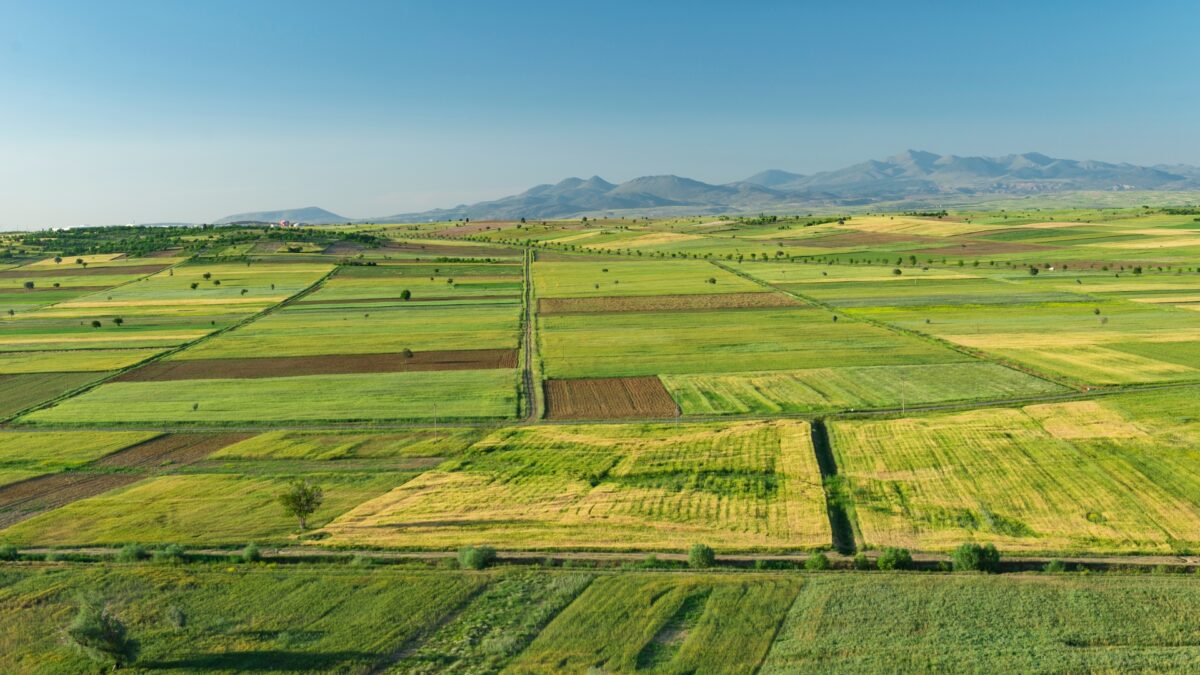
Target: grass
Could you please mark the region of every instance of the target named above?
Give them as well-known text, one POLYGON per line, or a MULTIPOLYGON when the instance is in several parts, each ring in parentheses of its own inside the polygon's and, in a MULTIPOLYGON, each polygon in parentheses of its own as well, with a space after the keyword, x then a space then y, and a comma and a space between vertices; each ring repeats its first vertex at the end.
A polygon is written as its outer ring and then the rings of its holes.
POLYGON ((801 584, 799 577, 759 576, 742 578, 713 575, 629 574, 599 578, 571 605, 558 616, 509 667, 509 673, 580 672, 593 668, 607 672, 642 670, 658 673, 718 672, 748 672, 761 661, 801 584))
POLYGON ((0 353, 0 374, 53 372, 112 371, 121 369, 159 353, 159 349, 140 349, 96 350, 69 350, 46 352, 29 351, 0 353))
POLYGON ((641 295, 697 294, 740 292, 763 292, 762 287, 702 261, 638 262, 615 260, 611 262, 542 262, 533 264, 534 286, 537 297, 595 297, 641 295), (708 283, 708 279, 714 279, 716 283, 708 283))
POLYGON ((66 647, 61 632, 75 614, 75 594, 86 589, 107 598, 143 649, 137 666, 147 669, 218 673, 258 671, 292 672, 311 671, 364 672, 410 640, 418 639, 489 581, 492 575, 463 573, 441 574, 381 569, 362 570, 324 566, 273 569, 263 566, 89 566, 41 565, 19 568, 9 566, 0 573, 0 667, 7 672, 71 673, 96 671, 96 667, 66 647))
POLYGON ((345 353, 395 353, 407 348, 416 351, 467 349, 517 348, 520 302, 468 306, 408 304, 394 307, 344 308, 325 308, 319 305, 291 307, 205 342, 174 357, 180 359, 244 358, 254 357, 299 356, 345 353))
POLYGON ((1200 599, 1200 583, 1170 576, 1025 576, 873 574, 841 574, 808 576, 760 671, 765 674, 805 672, 897 673, 906 672, 1188 672, 1200 667, 1200 650, 1195 641, 1200 621, 1191 609, 1200 599))
POLYGON ((1162 553, 1200 549, 1200 474, 1196 449, 1200 431, 1195 420, 1194 391, 1184 389, 1072 402, 877 421, 840 421, 830 424, 840 474, 850 487, 861 543, 868 547, 901 546, 922 550, 947 550, 966 540, 993 542, 1002 549, 1037 552, 1162 553))
POLYGON ((543 571, 512 572, 498 579, 477 596, 453 619, 423 641, 419 648, 404 656, 392 670, 405 673, 495 673, 501 670, 526 647, 551 619, 576 598, 593 579, 593 575, 584 573, 548 573, 543 571))
POLYGON ((806 423, 782 421, 727 424, 693 424, 563 425, 509 428, 494 432, 454 460, 348 512, 327 525, 325 544, 450 548, 483 542, 528 549, 682 549, 699 540, 726 550, 769 546, 811 548, 829 545, 831 537, 818 470, 806 423))
POLYGON ((226 446, 209 457, 213 459, 292 460, 316 460, 327 461, 405 457, 428 457, 449 456, 459 454, 484 433, 479 428, 416 429, 408 431, 368 433, 348 431, 336 432, 274 431, 261 434, 241 442, 226 446))
POLYGON ((7 417, 27 408, 59 396, 67 392, 104 377, 107 373, 81 372, 67 372, 65 373, 36 373, 0 376, 0 417, 7 417))
POLYGON ((927 365, 820 368, 806 370, 710 375, 667 375, 660 378, 686 415, 754 414, 798 413, 897 407, 963 401, 1046 395, 1065 392, 1065 388, 995 364, 983 362, 966 362, 927 365))
MULTIPOLYGON (((184 545, 236 545, 251 541, 262 543, 287 543, 298 529, 296 519, 286 514, 276 498, 285 490, 289 477, 243 476, 224 474, 163 475, 36 516, 3 531, 2 539, 20 545, 118 545, 133 542, 146 544, 173 543, 184 545)), ((307 479, 325 489, 325 501, 310 519, 310 527, 318 527, 358 504, 391 490, 413 474, 391 473, 307 475, 307 479)))
POLYGON ((510 370, 471 370, 345 375, 323 375, 247 380, 188 380, 161 382, 112 382, 24 418, 24 422, 86 426, 90 424, 218 423, 301 423, 305 422, 452 419, 495 419, 513 417, 516 412, 516 373, 510 370))
POLYGON ((906 365, 959 362, 969 357, 932 343, 904 336, 866 323, 849 320, 833 321, 830 313, 813 307, 658 313, 629 312, 602 316, 584 315, 543 316, 539 318, 540 353, 547 377, 554 378, 750 372, 818 368, 834 364, 845 366, 906 365))
POLYGON ((4 470, 17 469, 46 473, 77 467, 122 449, 158 436, 159 432, 127 432, 89 431, 85 432, 0 432, 0 465, 4 470))

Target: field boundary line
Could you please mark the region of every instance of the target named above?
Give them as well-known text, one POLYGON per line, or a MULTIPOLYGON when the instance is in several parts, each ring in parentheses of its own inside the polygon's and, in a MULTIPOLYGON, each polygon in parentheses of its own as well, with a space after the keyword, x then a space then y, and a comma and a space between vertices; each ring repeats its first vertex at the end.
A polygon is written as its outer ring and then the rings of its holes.
POLYGON ((25 415, 50 407, 75 396, 80 395, 107 383, 124 374, 144 366, 161 360, 223 334, 253 322, 315 291, 336 273, 340 265, 334 263, 334 267, 311 284, 285 299, 231 324, 190 341, 186 342, 115 371, 104 377, 50 399, 18 411, 0 420, 0 424, 6 424, 25 415))
POLYGON ((847 313, 834 306, 804 294, 785 289, 731 267, 719 261, 710 261, 713 265, 774 291, 790 296, 826 310, 840 317, 861 322, 905 336, 930 342, 977 360, 991 363, 1027 374, 1043 381, 1074 390, 1086 390, 1088 385, 1048 374, 1021 364, 984 352, 965 347, 939 337, 862 316, 847 313))

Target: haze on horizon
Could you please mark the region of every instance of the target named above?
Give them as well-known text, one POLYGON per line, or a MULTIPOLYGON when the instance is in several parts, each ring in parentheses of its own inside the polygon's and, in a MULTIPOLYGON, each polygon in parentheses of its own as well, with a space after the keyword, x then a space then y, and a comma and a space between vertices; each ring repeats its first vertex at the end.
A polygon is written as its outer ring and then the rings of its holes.
POLYGON ((780 2, 549 3, 319 2, 91 3, 76 1, 0 4, 0 229, 131 222, 206 221, 237 212, 317 205, 351 217, 368 217, 492 199, 574 175, 620 181, 646 174, 674 173, 721 184, 770 168, 809 173, 915 148, 960 155, 997 155, 1033 151, 1060 157, 1146 164, 1200 163, 1200 91, 1194 86, 1200 50, 1191 29, 1200 22, 1200 5, 1184 1, 1012 3, 856 3, 852 6, 780 2))

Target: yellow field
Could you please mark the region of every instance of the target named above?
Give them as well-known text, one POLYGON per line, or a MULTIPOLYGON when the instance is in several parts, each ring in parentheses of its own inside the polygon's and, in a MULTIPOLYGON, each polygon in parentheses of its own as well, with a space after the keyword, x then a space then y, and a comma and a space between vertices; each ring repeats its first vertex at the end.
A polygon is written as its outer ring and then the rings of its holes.
POLYGON ((580 548, 589 549, 683 548, 699 540, 727 550, 770 546, 811 548, 829 544, 831 538, 822 487, 806 423, 783 421, 716 425, 617 425, 532 427, 501 430, 481 441, 459 461, 450 462, 346 513, 324 528, 327 545, 372 545, 431 548, 487 543, 530 549, 580 548))
MULTIPOLYGON (((993 542, 1003 550, 1041 552, 1164 552, 1200 546, 1200 452, 1193 423, 1165 419, 1151 426, 1143 409, 1133 413, 1122 408, 1123 398, 1010 408, 895 420, 834 422, 830 427, 840 473, 850 485, 860 539, 868 547, 902 546, 920 550, 946 550, 970 540, 993 542)), ((1185 398, 1173 398, 1166 405, 1177 412, 1185 398)))

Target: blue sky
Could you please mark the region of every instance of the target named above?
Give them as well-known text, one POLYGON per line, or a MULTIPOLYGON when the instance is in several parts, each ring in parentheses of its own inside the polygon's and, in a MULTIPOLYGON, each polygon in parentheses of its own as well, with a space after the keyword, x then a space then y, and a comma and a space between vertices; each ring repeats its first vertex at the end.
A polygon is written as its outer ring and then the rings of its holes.
POLYGON ((1199 3, 1194 2, 621 2, 208 2, 0 2, 0 227, 216 219, 231 212, 316 205, 353 217, 376 216, 498 197, 570 175, 600 175, 614 182, 655 173, 675 173, 713 182, 737 180, 768 167, 809 173, 915 148, 944 153, 993 155, 1035 150, 1056 156, 1148 163, 1200 163, 1199 3))

